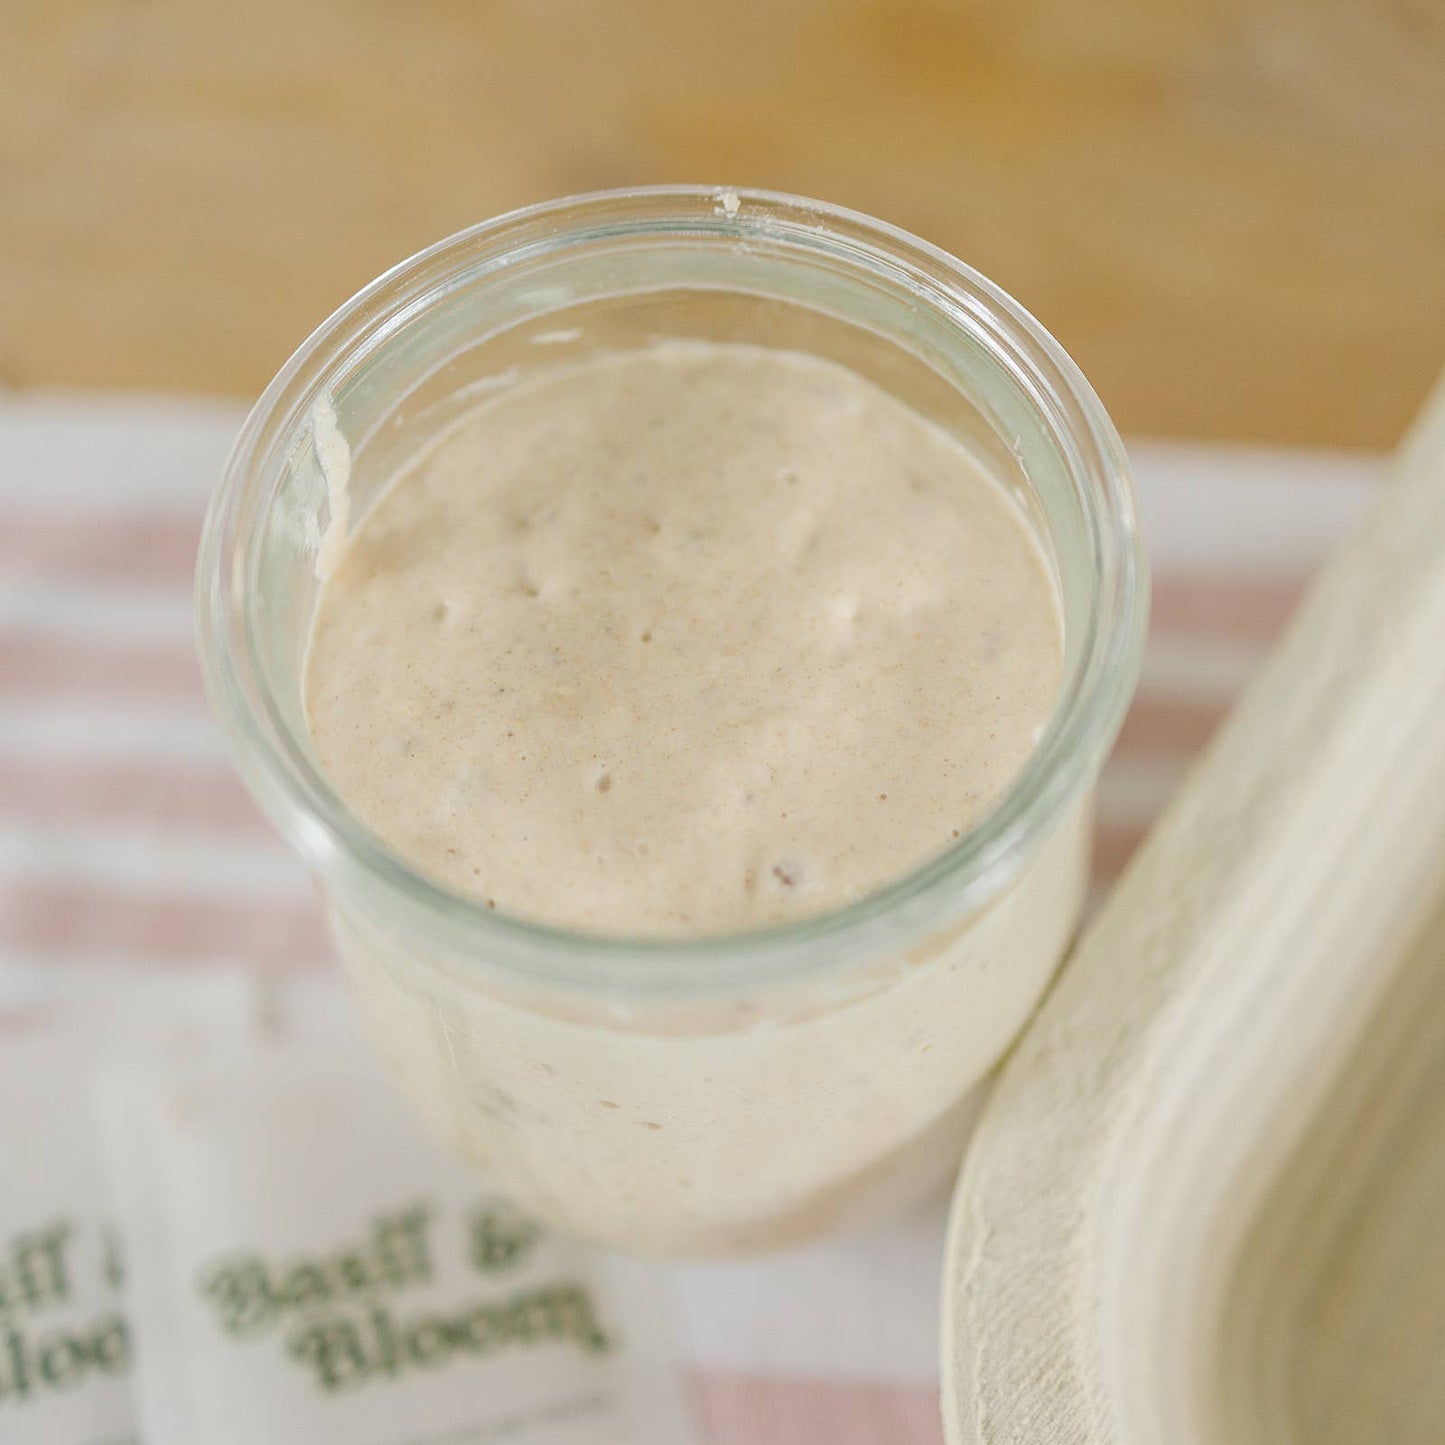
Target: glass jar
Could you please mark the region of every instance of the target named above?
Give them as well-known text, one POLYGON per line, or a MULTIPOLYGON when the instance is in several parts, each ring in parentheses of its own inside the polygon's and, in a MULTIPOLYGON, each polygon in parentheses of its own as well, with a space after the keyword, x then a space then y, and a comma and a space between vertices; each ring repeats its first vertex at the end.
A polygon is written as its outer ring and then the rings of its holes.
POLYGON ((207 686, 248 786, 321 880, 336 946, 376 1046, 434 1131, 541 1218, 588 1240, 639 1250, 698 1253, 776 1246, 875 1215, 934 1189, 957 1168, 981 1085, 1027 1020, 1073 934, 1088 878, 1091 789, 1137 681, 1148 589, 1124 450, 1098 399, 1058 345, 1010 298, 958 261, 897 229, 833 207, 779 194, 659 187, 568 199, 516 212, 448 239, 394 268, 334 314, 287 363, 244 424, 207 520, 198 567, 199 642, 207 686), (352 518, 358 517, 421 445, 482 395, 556 362, 666 337, 736 341, 812 352, 850 366, 955 434, 1019 501, 1045 544, 1062 598, 1066 650, 1060 698, 1029 762, 985 821, 928 864, 847 909, 762 931, 672 942, 581 936, 501 916, 417 874, 351 815, 318 766, 304 721, 302 675, 318 590, 316 552, 331 520, 318 417, 332 415, 351 449, 352 518))

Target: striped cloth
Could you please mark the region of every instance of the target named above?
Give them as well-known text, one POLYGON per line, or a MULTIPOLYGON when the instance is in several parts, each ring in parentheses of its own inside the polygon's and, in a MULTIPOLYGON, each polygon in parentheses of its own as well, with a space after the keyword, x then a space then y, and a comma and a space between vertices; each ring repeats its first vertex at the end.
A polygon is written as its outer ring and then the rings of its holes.
MULTIPOLYGON (((270 833, 233 775, 201 694, 191 642, 191 574, 201 514, 242 413, 232 404, 149 398, 0 397, 0 1005, 42 999, 123 967, 189 969, 240 962, 268 972, 318 968, 327 956, 318 910, 304 870, 270 833)), ((1310 573, 1365 509, 1384 469, 1378 458, 1149 443, 1132 447, 1155 566, 1154 615, 1141 690, 1101 786, 1096 883, 1107 886, 1282 626, 1310 573)), ((682 1354, 692 1374, 707 1438, 717 1445, 937 1445, 937 1306, 944 1204, 873 1233, 755 1262, 677 1266, 670 1271, 682 1354)))

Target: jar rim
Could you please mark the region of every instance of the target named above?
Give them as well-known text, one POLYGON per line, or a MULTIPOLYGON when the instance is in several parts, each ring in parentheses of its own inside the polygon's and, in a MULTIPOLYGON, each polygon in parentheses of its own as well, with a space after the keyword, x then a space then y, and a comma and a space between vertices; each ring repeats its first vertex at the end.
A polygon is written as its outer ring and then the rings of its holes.
POLYGON ((251 410, 232 448, 206 517, 197 563, 197 637, 205 685, 244 779, 274 823, 326 881, 345 874, 387 896, 462 969, 583 992, 672 997, 788 982, 882 954, 985 905, 1014 877, 1025 858, 1091 784, 1120 727, 1137 679, 1147 615, 1148 578, 1131 477, 1121 440, 1094 391, 1054 337, 1002 289, 937 246, 860 212, 779 192, 710 186, 649 186, 559 198, 509 212, 443 239, 389 269, 334 312, 290 357, 251 410), (357 820, 290 730, 257 664, 247 613, 245 508, 316 399, 330 394, 338 366, 364 339, 374 346, 465 278, 504 268, 522 254, 560 250, 590 238, 655 238, 660 235, 817 248, 906 285, 915 300, 986 346, 1049 417, 1084 508, 1095 581, 1082 646, 1044 733, 1023 767, 985 817, 943 852, 852 904, 785 923, 704 937, 617 937, 576 932, 500 913, 431 879, 397 856, 357 820))

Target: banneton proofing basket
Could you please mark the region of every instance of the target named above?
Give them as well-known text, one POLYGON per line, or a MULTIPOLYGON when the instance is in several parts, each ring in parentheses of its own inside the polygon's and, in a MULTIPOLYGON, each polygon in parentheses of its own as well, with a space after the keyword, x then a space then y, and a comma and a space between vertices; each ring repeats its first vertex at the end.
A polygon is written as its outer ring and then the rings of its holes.
POLYGON ((1361 535, 1322 576, 1291 632, 1166 815, 1093 926, 1006 1071, 966 1162, 954 1207, 945 1293, 944 1410, 950 1442, 1070 1445, 1435 1445, 1445 1438, 1445 890, 1445 384, 1400 456, 1396 482, 1361 535))

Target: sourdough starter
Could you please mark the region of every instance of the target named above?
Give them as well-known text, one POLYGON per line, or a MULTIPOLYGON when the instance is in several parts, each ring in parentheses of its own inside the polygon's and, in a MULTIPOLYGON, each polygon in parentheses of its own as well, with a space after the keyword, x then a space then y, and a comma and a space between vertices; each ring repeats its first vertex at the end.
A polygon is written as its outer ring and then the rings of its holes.
MULTIPOLYGON (((1061 626, 1056 588, 1021 507, 943 432, 854 373, 811 356, 732 345, 669 343, 558 369, 482 403, 420 454, 363 521, 322 588, 306 679, 309 721, 322 766, 358 817, 414 867, 500 913, 597 935, 682 938, 735 933, 848 905, 941 853, 985 815, 1026 760, 1060 687, 1061 626)), ((775 1246, 892 1209, 951 1177, 972 1123, 978 1086, 1022 1026, 1063 952, 1082 898, 1088 859, 1087 804, 1064 817, 993 904, 921 939, 904 928, 872 961, 797 977, 663 1007, 599 983, 598 998, 490 977, 486 964, 372 910, 367 894, 332 893, 332 927, 374 1040, 431 1126, 518 1201, 559 1227, 610 1246, 693 1253, 775 1246)))
POLYGON ((942 851, 982 817, 1026 759, 1058 691, 1062 646, 1057 594, 1024 513, 947 434, 853 372, 812 356, 741 346, 673 343, 562 369, 480 405, 425 452, 370 512, 324 589, 310 653, 306 702, 318 756, 346 802, 393 850, 433 878, 502 912, 585 932, 624 935, 707 935, 776 923, 854 902, 942 851))

